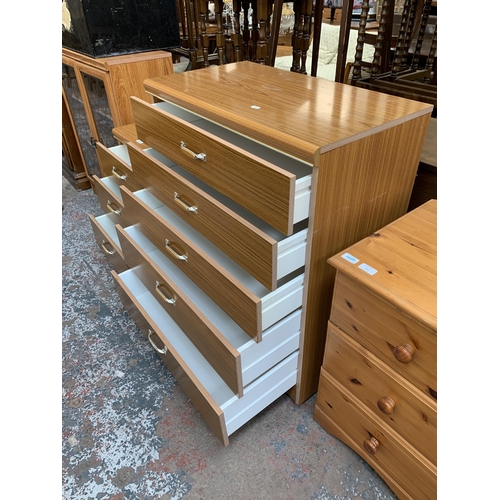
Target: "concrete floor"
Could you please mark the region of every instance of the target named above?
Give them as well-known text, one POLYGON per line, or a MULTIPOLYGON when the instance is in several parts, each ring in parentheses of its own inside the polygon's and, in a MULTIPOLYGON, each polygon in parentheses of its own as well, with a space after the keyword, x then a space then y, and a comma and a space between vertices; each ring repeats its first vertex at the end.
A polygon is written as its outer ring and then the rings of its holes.
POLYGON ((205 423, 122 306, 114 288, 107 261, 96 243, 87 214, 99 215, 103 213, 92 190, 78 192, 63 178, 62 187, 62 386, 62 466, 63 500, 108 499, 112 500, 221 499, 345 500, 360 498, 368 500, 396 500, 395 495, 371 467, 354 452, 319 426, 313 418, 315 395, 299 407, 286 394, 231 436, 229 447, 224 448, 205 423))

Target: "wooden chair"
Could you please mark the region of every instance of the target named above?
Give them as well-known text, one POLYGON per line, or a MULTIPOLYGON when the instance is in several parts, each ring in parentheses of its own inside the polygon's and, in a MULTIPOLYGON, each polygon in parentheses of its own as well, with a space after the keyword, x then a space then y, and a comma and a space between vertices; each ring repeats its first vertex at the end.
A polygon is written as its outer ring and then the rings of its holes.
MULTIPOLYGON (((355 60, 352 66, 352 75, 350 84, 432 104, 437 108, 437 74, 436 65, 437 43, 437 16, 428 36, 429 18, 432 5, 438 3, 431 0, 405 0, 399 27, 399 31, 393 53, 391 51, 391 43, 394 19, 394 0, 383 0, 379 29, 376 39, 374 56, 370 66, 368 76, 362 76, 362 69, 365 65, 361 60, 366 31, 366 20, 368 9, 368 0, 363 0, 362 12, 360 21, 355 60), (427 44, 426 51, 422 49, 427 44)), ((336 81, 344 81, 345 76, 341 66, 340 56, 337 61, 337 74, 336 81)))
MULTIPOLYGON (((281 16, 284 0, 233 0, 233 10, 235 11, 233 41, 236 61, 249 60, 268 65, 273 66, 275 61, 279 32, 281 16), (241 11, 243 15, 243 27, 238 15, 241 11), (251 22, 249 17, 250 8, 252 9, 251 22)), ((305 60, 309 44, 311 29, 312 8, 313 0, 296 0, 292 2, 294 6, 295 23, 292 37, 293 57, 292 71, 305 72, 305 60)))
POLYGON ((225 51, 226 39, 222 17, 224 2, 223 0, 213 0, 215 13, 215 24, 209 23, 209 9, 207 0, 176 0, 181 40, 181 46, 178 48, 168 49, 175 55, 181 55, 189 59, 190 62, 189 69, 196 69, 202 67, 206 67, 213 63, 222 64, 226 63, 226 55, 225 51))

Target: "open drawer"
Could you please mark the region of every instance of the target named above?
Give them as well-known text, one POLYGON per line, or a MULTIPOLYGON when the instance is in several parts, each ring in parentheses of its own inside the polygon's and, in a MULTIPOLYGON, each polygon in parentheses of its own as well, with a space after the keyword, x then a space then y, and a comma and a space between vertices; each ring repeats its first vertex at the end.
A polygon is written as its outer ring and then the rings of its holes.
POLYGON ((295 311, 263 332, 262 341, 257 343, 252 339, 206 294, 198 287, 140 232, 137 226, 122 227, 118 226, 117 232, 126 262, 134 271, 148 290, 159 302, 231 389, 239 396, 243 396, 243 388, 291 353, 299 348, 299 343, 301 320, 301 308, 295 311))
POLYGON ((96 217, 90 214, 88 214, 96 241, 101 250, 115 269, 119 272, 128 269, 128 267, 125 262, 115 226, 121 222, 118 216, 113 213, 109 213, 96 217))
POLYGON ((195 406, 209 426, 226 447, 229 443, 228 437, 244 424, 296 384, 298 351, 292 354, 244 388, 242 397, 238 398, 189 339, 149 292, 132 269, 119 274, 112 272, 122 302, 191 401, 195 406))
POLYGON ((295 225, 293 234, 288 237, 240 206, 152 148, 142 148, 132 143, 128 143, 130 159, 136 175, 143 180, 144 185, 149 191, 172 211, 213 243, 271 291, 277 287, 277 281, 296 269, 305 265, 305 260, 307 237, 307 220, 295 225))
POLYGON ((131 193, 127 188, 121 187, 125 216, 129 225, 140 224, 140 231, 221 308, 250 336, 258 342, 262 340, 262 332, 301 306, 304 282, 304 273, 302 267, 279 281, 277 289, 271 292, 214 245, 176 215, 146 189, 131 193))
POLYGON ((131 103, 138 137, 152 148, 159 152, 191 173, 286 235, 292 234, 294 224, 307 218, 309 214, 310 191, 312 179, 312 166, 247 138, 167 102, 150 104, 132 96, 131 103))

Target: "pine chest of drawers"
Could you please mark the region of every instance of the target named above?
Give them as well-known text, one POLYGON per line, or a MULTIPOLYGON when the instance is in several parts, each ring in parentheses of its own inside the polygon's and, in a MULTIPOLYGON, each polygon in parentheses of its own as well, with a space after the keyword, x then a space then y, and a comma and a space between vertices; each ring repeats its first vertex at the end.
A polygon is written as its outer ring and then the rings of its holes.
POLYGON ((436 200, 431 200, 394 222, 329 259, 328 263, 337 270, 326 345, 315 410, 315 418, 324 428, 354 449, 382 476, 400 499, 432 499, 437 497, 437 396, 436 257, 436 200))
POLYGON ((432 106, 247 62, 241 62, 146 80, 144 84, 152 102, 131 97, 136 136, 113 149, 97 145, 103 176, 92 180, 105 214, 91 219, 99 245, 116 265, 113 275, 124 304, 216 435, 227 445, 229 435, 286 391, 299 405, 316 392, 323 353, 333 275, 326 258, 406 213, 432 106))

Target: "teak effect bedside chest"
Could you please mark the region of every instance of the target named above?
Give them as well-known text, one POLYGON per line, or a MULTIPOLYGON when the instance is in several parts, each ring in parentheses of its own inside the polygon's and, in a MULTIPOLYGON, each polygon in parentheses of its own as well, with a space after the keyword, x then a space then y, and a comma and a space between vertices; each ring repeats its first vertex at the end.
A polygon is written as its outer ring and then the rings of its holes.
POLYGON ((217 436, 227 445, 228 436, 287 390, 299 405, 317 391, 333 283, 333 269, 326 264, 328 257, 406 213, 432 106, 249 62, 241 62, 146 80, 143 86, 152 97, 150 103, 134 97, 131 101, 138 140, 108 149, 98 144, 103 178, 92 178, 106 214, 92 219, 98 243, 118 267, 112 272, 123 300, 155 348, 217 436))

